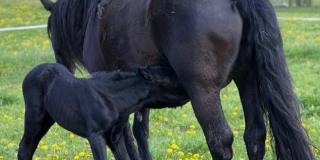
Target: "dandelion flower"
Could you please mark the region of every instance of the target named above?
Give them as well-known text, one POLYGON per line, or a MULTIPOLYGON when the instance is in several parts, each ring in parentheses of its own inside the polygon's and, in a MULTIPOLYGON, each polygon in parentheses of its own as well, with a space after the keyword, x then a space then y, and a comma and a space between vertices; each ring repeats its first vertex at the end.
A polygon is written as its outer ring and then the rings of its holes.
POLYGON ((72 132, 69 136, 70 140, 71 139, 75 138, 75 136, 72 132))
POLYGON ((180 147, 176 144, 174 142, 171 146, 171 148, 175 150, 179 150, 180 147))
POLYGON ((85 157, 86 155, 86 153, 82 151, 82 152, 79 153, 80 158, 81 157, 85 157))
POLYGON ((195 129, 196 127, 196 126, 192 124, 193 125, 190 125, 191 130, 192 129, 195 129))
POLYGON ((41 144, 40 149, 44 150, 48 150, 48 146, 46 145, 42 145, 41 144))
POLYGON ((193 158, 198 159, 200 158, 200 155, 199 154, 195 154, 194 153, 193 158))
POLYGON ((181 158, 182 157, 185 155, 183 151, 179 151, 178 154, 181 158))

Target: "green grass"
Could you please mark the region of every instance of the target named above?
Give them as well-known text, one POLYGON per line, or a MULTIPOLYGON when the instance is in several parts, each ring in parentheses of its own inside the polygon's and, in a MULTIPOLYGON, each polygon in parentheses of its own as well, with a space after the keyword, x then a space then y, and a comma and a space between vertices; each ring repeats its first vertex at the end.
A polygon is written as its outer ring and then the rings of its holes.
POLYGON ((291 17, 320 17, 320 13, 319 8, 300 8, 294 7, 292 8, 277 8, 276 11, 277 9, 277 14, 278 16, 291 17))
MULTIPOLYGON (((8 32, 0 32, 0 150, 0 159, 10 160, 16 158, 16 150, 22 134, 23 128, 24 109, 21 91, 21 81, 28 71, 38 64, 46 62, 54 62, 52 50, 45 29, 22 31, 8 32)), ((290 69, 294 82, 295 90, 303 106, 301 110, 302 116, 306 127, 314 144, 319 147, 320 145, 320 129, 320 122, 320 80, 320 22, 280 21, 282 31, 284 39, 284 43, 290 69)), ((192 157, 195 159, 209 159, 210 156, 201 130, 193 114, 190 104, 181 108, 173 109, 153 110, 151 114, 151 131, 150 142, 152 153, 156 160, 169 159, 179 159, 179 151, 184 153, 184 157, 192 157), (173 144, 177 144, 180 148, 173 150, 172 154, 167 153, 167 148, 177 148, 173 144)), ((86 159, 91 156, 88 144, 84 139, 77 137, 64 130, 57 126, 54 126, 45 137, 40 144, 35 156, 39 159, 72 159, 80 157, 86 159)), ((38 1, 32 0, 2 0, 0 3, 0 27, 24 25, 45 23, 48 15, 41 7, 38 1)), ((235 134, 235 141, 233 145, 235 155, 234 160, 246 159, 246 152, 242 138, 244 127, 243 115, 236 87, 232 84, 222 91, 222 101, 225 114, 235 134)), ((320 17, 320 11, 313 9, 296 9, 279 9, 278 14, 282 16, 305 16, 320 17)), ((266 159, 271 159, 272 155, 269 148, 266 159)), ((320 151, 315 151, 317 158, 320 159, 320 151)))

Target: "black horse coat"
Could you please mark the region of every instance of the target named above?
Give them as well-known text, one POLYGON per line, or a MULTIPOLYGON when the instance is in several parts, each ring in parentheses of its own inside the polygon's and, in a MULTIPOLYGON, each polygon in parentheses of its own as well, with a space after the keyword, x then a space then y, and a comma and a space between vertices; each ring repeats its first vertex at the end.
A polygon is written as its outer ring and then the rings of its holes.
MULTIPOLYGON (((55 121, 64 128, 80 136, 88 139, 91 145, 95 159, 105 159, 104 153, 99 154, 99 151, 95 151, 95 148, 99 148, 101 142, 96 142, 97 137, 101 139, 113 147, 115 152, 119 151, 118 154, 125 155, 125 150, 121 148, 123 144, 117 144, 130 114, 141 109, 143 107, 150 106, 155 103, 164 105, 175 103, 185 103, 188 99, 183 90, 176 81, 174 75, 168 68, 154 67, 150 67, 137 69, 133 72, 125 72, 115 71, 110 73, 102 72, 94 74, 92 78, 86 79, 79 79, 74 77, 64 66, 57 64, 44 64, 38 66, 27 75, 23 83, 23 92, 26 106, 25 127, 24 137, 20 145, 19 154, 19 159, 30 159, 38 142, 45 133, 38 133, 45 127, 47 131, 55 121), (35 144, 32 148, 27 144, 35 144)), ((100 147, 100 151, 105 152, 105 149, 100 147)))

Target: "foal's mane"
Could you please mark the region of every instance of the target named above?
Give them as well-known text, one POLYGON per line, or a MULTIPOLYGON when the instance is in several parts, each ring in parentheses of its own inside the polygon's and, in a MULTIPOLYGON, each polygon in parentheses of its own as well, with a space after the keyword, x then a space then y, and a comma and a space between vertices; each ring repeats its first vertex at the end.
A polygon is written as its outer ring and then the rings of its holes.
POLYGON ((87 24, 90 17, 96 10, 97 5, 100 0, 58 0, 55 4, 51 11, 51 14, 48 21, 48 34, 52 41, 53 47, 55 51, 56 56, 64 61, 70 66, 83 65, 82 55, 83 47, 87 24))

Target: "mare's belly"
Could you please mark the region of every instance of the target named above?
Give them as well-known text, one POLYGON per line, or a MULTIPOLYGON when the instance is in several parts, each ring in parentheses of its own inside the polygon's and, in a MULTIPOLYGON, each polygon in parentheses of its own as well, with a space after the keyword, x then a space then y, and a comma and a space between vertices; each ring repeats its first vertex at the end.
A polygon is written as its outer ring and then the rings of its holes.
POLYGON ((103 55, 105 63, 107 66, 108 70, 123 69, 129 69, 133 67, 139 66, 152 65, 162 65, 166 63, 165 59, 160 53, 152 37, 151 29, 148 17, 148 5, 150 0, 128 1, 121 1, 113 1, 106 6, 104 15, 99 24, 101 26, 102 46, 103 55))

